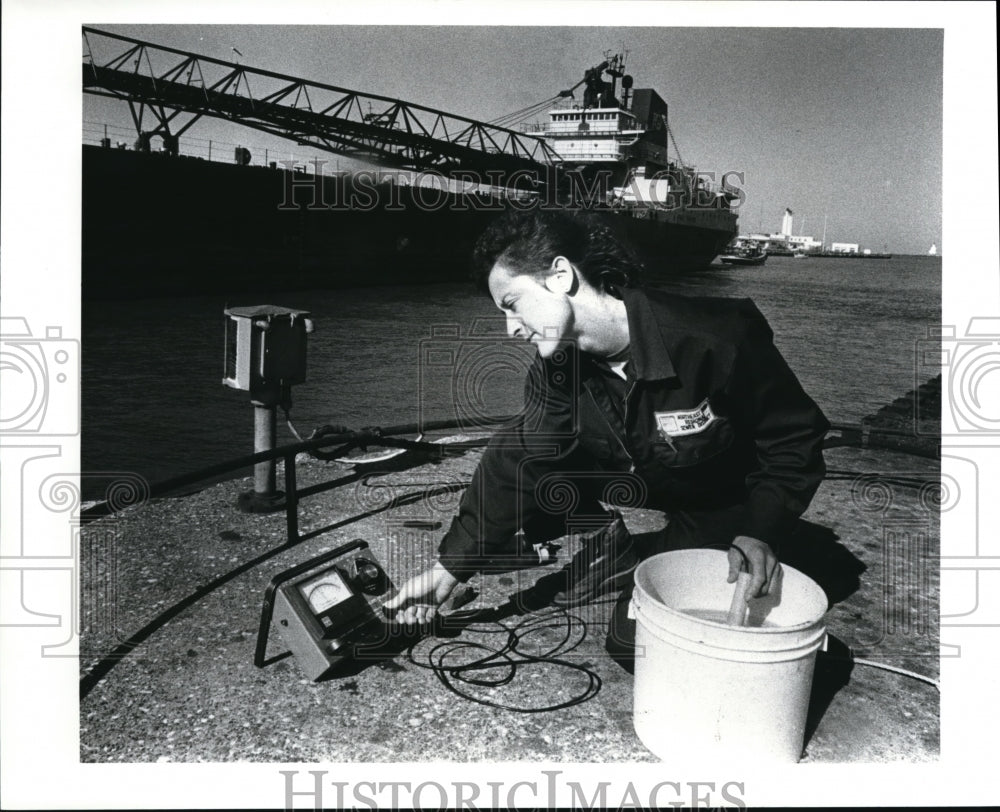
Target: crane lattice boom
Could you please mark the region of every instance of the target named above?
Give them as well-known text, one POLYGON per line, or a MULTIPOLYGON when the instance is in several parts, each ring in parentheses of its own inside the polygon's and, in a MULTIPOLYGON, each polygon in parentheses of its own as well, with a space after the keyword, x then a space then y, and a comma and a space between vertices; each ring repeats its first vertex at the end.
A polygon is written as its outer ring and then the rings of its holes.
POLYGON ((221 118, 336 154, 370 159, 389 166, 416 171, 434 170, 447 175, 471 172, 489 172, 494 185, 504 177, 528 175, 542 181, 546 167, 557 164, 560 158, 542 139, 497 126, 396 99, 354 91, 192 53, 86 27, 84 37, 83 86, 85 92, 128 101, 139 134, 163 136, 165 143, 176 145, 176 139, 202 116, 221 118), (158 122, 152 129, 143 129, 143 115, 147 107, 158 122), (96 59, 95 48, 117 49, 110 58, 96 59), (191 114, 185 121, 180 114, 191 114))

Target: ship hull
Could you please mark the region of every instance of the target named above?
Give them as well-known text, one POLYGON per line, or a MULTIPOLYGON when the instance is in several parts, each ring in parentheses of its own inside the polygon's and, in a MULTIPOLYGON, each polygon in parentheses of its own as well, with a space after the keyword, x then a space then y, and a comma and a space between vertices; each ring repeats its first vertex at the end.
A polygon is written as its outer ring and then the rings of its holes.
MULTIPOLYGON (((269 168, 212 163, 198 159, 84 146, 82 186, 82 297, 89 299, 128 298, 196 294, 239 294, 311 288, 329 288, 457 281, 467 279, 469 255, 477 235, 505 207, 501 200, 480 195, 461 195, 382 182, 374 175, 322 179, 269 168)), ((735 215, 727 211, 692 212, 683 210, 609 214, 637 248, 653 278, 664 278, 708 266, 735 234, 735 215)))
POLYGON ((706 269, 731 241, 737 230, 737 217, 732 212, 721 210, 680 210, 674 211, 650 210, 645 217, 635 218, 625 214, 620 214, 626 223, 625 236, 638 251, 644 263, 647 277, 652 280, 666 280, 681 275, 706 269))

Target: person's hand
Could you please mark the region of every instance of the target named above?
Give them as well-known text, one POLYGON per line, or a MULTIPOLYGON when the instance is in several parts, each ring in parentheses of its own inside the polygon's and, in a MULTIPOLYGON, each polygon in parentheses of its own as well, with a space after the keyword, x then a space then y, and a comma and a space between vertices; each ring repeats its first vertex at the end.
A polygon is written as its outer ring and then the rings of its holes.
POLYGON ((770 546, 764 542, 748 536, 737 536, 731 546, 740 548, 728 550, 729 570, 728 583, 734 583, 744 566, 744 558, 739 551, 744 553, 752 579, 747 595, 751 597, 759 597, 770 593, 771 589, 775 586, 780 575, 780 565, 770 546))
POLYGON ((438 562, 431 568, 415 576, 404 584, 397 595, 384 603, 385 608, 397 610, 395 618, 397 622, 410 625, 429 623, 435 616, 438 608, 449 596, 459 581, 438 562))

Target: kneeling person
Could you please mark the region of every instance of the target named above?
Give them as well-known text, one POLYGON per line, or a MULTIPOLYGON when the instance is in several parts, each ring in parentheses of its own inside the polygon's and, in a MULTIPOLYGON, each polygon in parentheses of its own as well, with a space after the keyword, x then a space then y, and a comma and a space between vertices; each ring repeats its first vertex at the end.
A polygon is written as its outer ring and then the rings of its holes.
POLYGON ((766 320, 750 299, 689 298, 639 286, 641 266, 626 245, 593 215, 535 211, 506 214, 489 227, 475 247, 473 276, 506 316, 509 335, 530 342, 538 349, 525 384, 525 407, 517 423, 493 435, 440 547, 438 563, 408 581, 387 605, 403 623, 427 623, 459 582, 512 560, 519 532, 531 544, 565 535, 568 517, 553 510, 544 494, 553 481, 564 480, 577 489, 574 516, 606 517, 607 528, 592 534, 571 569, 571 581, 553 602, 570 607, 625 586, 612 620, 608 647, 618 654, 633 630, 624 613, 637 556, 619 517, 604 509, 598 486, 601 472, 630 483, 633 505, 663 510, 670 521, 657 551, 719 545, 729 547, 730 583, 744 567, 752 576, 750 596, 768 594, 780 566, 774 550, 809 503, 824 476, 822 442, 829 424, 774 346, 766 320))

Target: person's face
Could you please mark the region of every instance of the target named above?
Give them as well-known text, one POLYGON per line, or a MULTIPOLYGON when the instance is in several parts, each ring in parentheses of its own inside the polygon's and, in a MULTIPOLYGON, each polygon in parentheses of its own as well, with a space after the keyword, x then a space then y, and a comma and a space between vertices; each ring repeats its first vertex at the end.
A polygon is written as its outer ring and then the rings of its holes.
POLYGON ((572 270, 564 259, 560 262, 561 257, 554 262, 549 274, 543 278, 513 272, 499 263, 493 267, 488 280, 490 293, 495 303, 506 315, 508 336, 521 338, 534 344, 543 358, 549 357, 572 336, 573 322, 573 311, 568 293, 572 286, 572 270))

